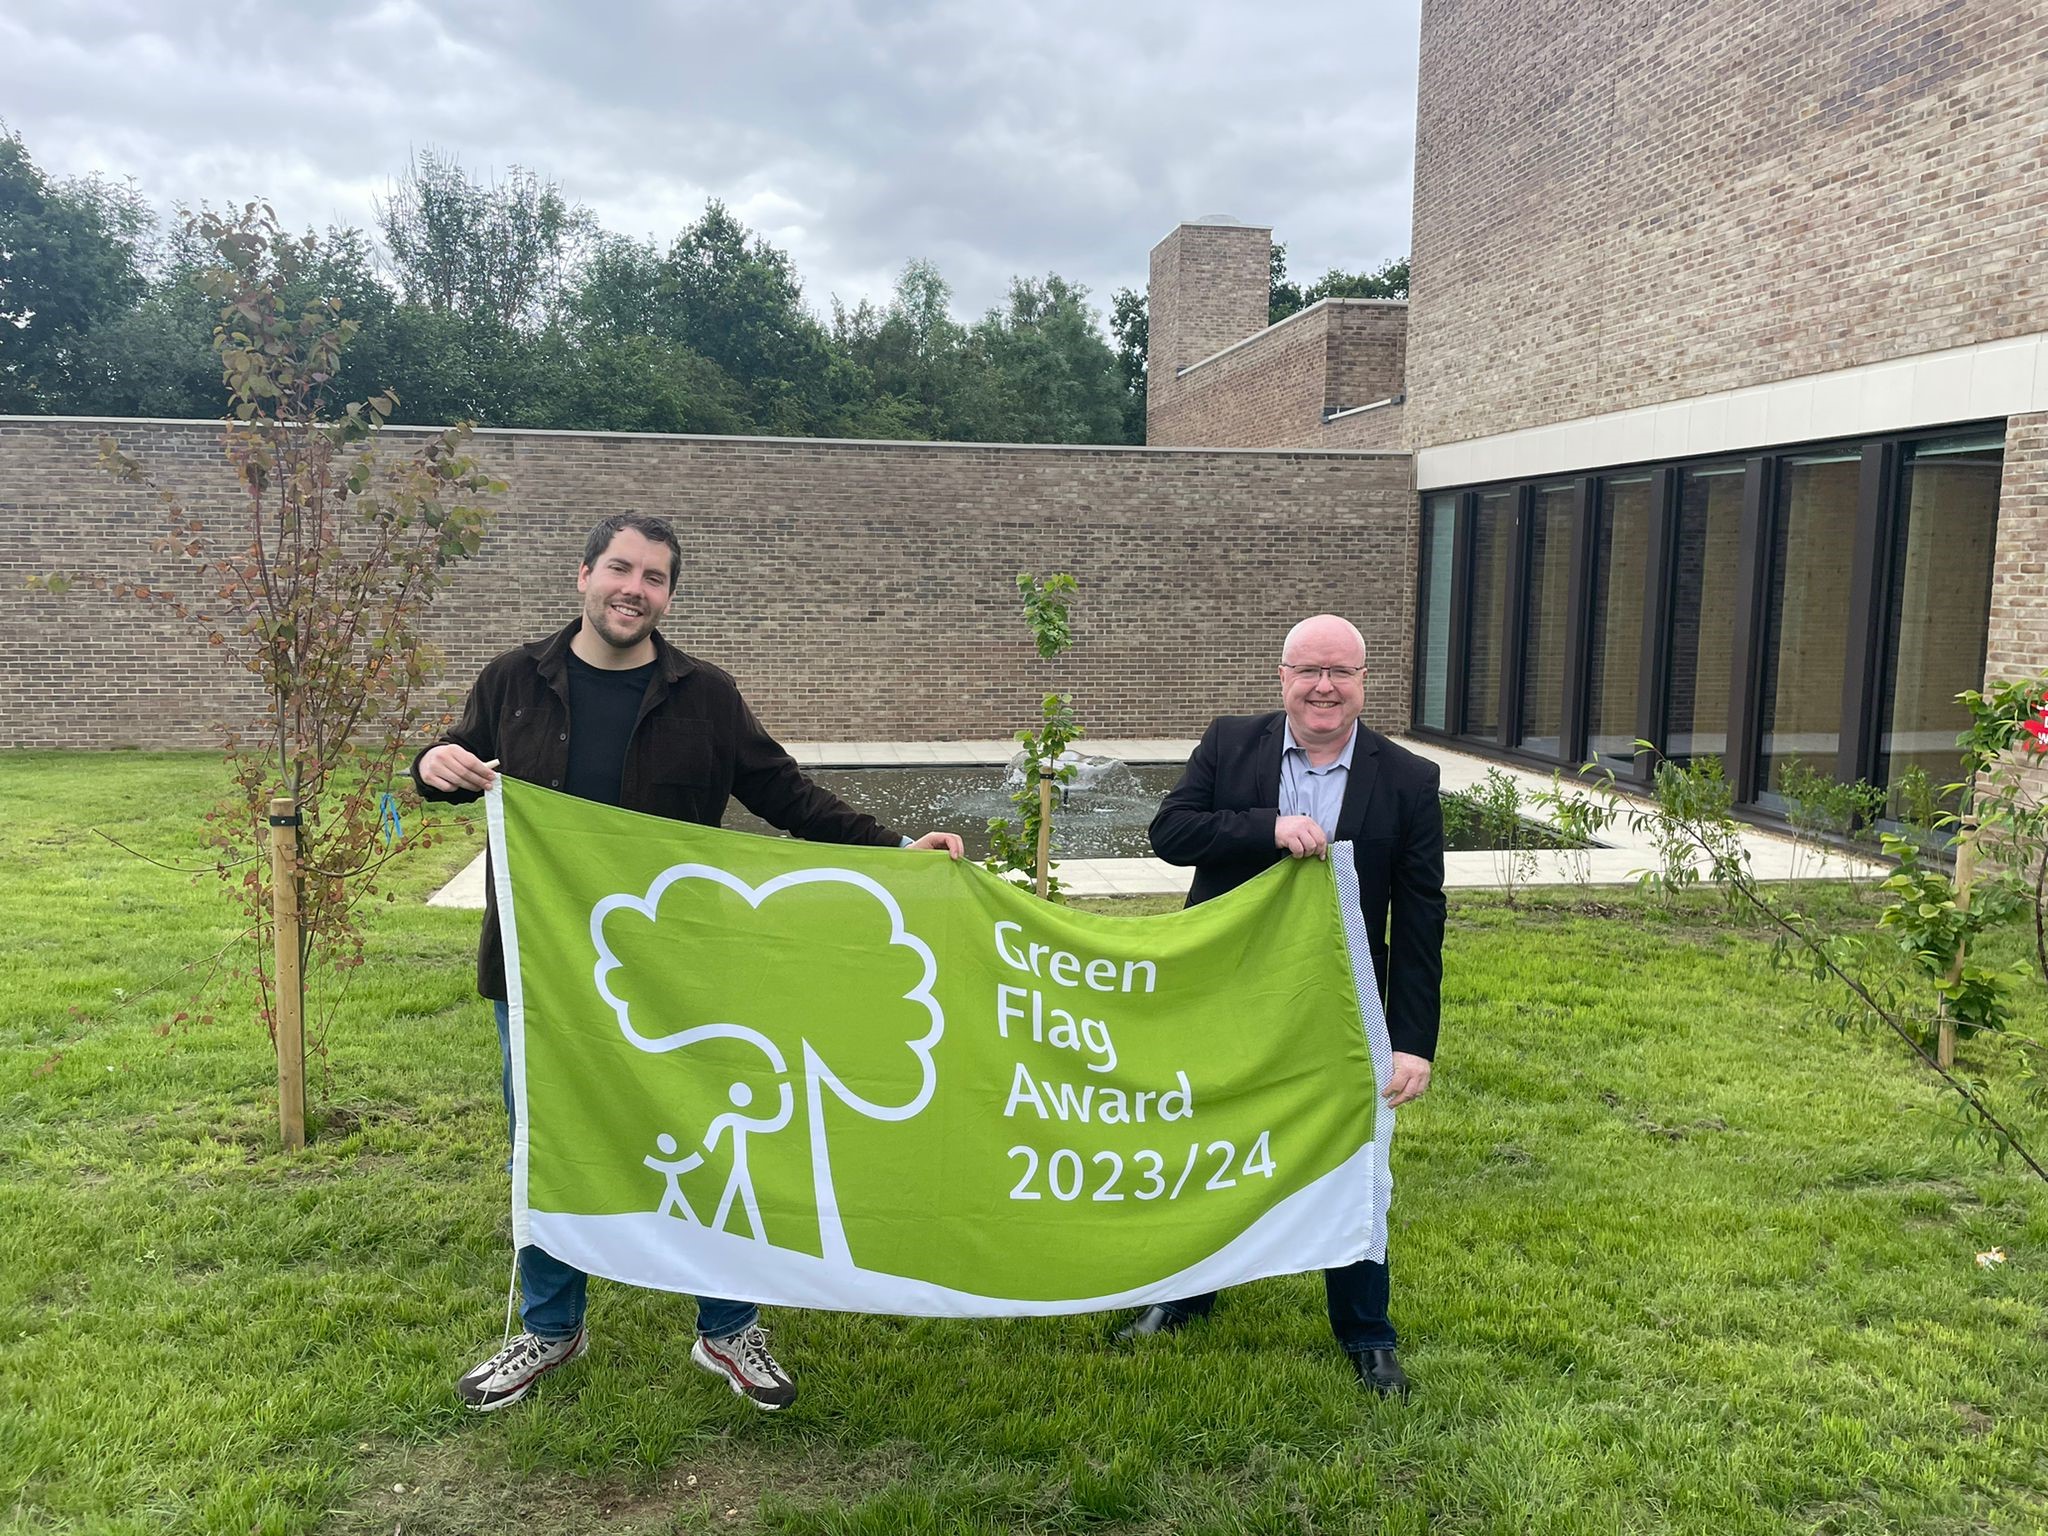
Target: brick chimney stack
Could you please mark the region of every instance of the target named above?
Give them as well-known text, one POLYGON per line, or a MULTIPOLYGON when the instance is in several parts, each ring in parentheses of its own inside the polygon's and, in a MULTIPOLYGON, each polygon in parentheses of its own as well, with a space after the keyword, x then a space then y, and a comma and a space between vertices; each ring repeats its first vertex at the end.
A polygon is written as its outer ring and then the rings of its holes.
POLYGON ((1246 225, 1226 215, 1215 215, 1179 225, 1151 251, 1148 296, 1148 425, 1156 409, 1174 399, 1177 372, 1267 327, 1269 310, 1271 227, 1246 225))

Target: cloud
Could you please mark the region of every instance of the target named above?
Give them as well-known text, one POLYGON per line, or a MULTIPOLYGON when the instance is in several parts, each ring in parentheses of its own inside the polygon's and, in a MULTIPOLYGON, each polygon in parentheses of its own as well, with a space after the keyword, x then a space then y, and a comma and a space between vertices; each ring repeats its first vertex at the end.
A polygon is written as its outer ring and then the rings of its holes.
POLYGON ((1117 286, 1143 287, 1148 249, 1179 220, 1224 210, 1274 227, 1297 274, 1370 266, 1407 252, 1418 0, 1369 7, 1318 0, 1272 6, 1051 1, 995 8, 965 0, 789 0, 781 6, 625 0, 592 13, 539 0, 388 0, 349 13, 236 0, 208 5, 82 0, 0 13, 0 102, 41 166, 56 173, 131 176, 158 206, 270 199, 288 224, 373 224, 373 205, 418 146, 442 147, 478 174, 522 164, 556 180, 612 230, 665 241, 718 195, 795 257, 813 307, 881 295, 908 259, 936 260, 968 318, 1001 301, 1010 277, 1055 271, 1088 285, 1102 309, 1117 286))

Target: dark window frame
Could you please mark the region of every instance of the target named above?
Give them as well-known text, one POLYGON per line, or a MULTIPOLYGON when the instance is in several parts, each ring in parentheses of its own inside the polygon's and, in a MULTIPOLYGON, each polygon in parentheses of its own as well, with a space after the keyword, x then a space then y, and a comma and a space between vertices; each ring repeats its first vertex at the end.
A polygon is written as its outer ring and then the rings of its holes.
POLYGON ((1430 574, 1424 563, 1429 530, 1429 509, 1431 501, 1447 499, 1452 530, 1446 621, 1449 627, 1445 652, 1445 680, 1444 731, 1448 734, 1451 724, 1460 719, 1461 678, 1457 666, 1462 661, 1457 622, 1463 606, 1459 593, 1459 553, 1461 542, 1461 520, 1468 493, 1440 491, 1422 494, 1417 527, 1417 551, 1411 676, 1411 730, 1437 731, 1435 727, 1423 727, 1419 717, 1424 686, 1423 669, 1427 652, 1427 579, 1430 574))
MULTIPOLYGON (((1649 474, 1652 478, 1650 536, 1637 685, 1637 735, 1662 750, 1669 679, 1678 490, 1684 470, 1741 458, 1744 481, 1731 653, 1730 720, 1724 763, 1739 814, 1772 824, 1782 819, 1757 804, 1763 636, 1760 628, 1780 464, 1789 457, 1854 448, 1861 456, 1856 527, 1853 540, 1838 779, 1876 779, 1884 721, 1885 650, 1892 579, 1891 563, 1904 470, 1915 443, 1979 432, 2006 435, 2007 420, 1990 418, 1728 452, 1644 461, 1432 489, 1418 498, 1455 497, 1445 729, 1419 723, 1422 603, 1417 585, 1416 667, 1411 678, 1410 733, 1422 740, 1524 766, 1572 771, 1585 762, 1593 561, 1608 478, 1649 474), (1528 606, 1527 553, 1536 487, 1575 480, 1568 575, 1569 604, 1561 743, 1556 757, 1515 747, 1525 706, 1521 675, 1528 606), (1472 525, 1479 496, 1508 491, 1507 588, 1500 615, 1497 726, 1487 737, 1467 733, 1466 667, 1472 611, 1472 525)), ((1640 753, 1623 782, 1646 785, 1653 771, 1651 754, 1640 753)))

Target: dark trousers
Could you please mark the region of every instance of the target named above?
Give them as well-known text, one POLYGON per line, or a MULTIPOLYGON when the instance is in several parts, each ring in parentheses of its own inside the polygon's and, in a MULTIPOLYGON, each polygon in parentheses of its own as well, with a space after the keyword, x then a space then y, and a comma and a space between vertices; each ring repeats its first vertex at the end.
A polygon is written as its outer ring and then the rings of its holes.
MULTIPOLYGON (((1396 1333, 1389 1316, 1390 1282, 1387 1264, 1370 1260, 1361 1260, 1349 1265, 1324 1271, 1328 1314, 1333 1334, 1347 1352, 1396 1347, 1396 1333)), ((1214 1308, 1218 1293, 1214 1292, 1163 1304, 1164 1310, 1186 1320, 1205 1316, 1214 1308)))

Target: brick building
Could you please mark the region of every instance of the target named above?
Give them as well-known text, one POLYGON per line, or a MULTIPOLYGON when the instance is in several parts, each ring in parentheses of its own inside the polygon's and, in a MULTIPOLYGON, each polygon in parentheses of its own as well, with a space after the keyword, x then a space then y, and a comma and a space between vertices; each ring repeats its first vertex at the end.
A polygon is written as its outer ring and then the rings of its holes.
MULTIPOLYGON (((1398 730, 1407 715, 1407 603, 1415 509, 1405 454, 1037 447, 492 431, 477 434, 479 456, 510 485, 483 549, 435 604, 428 627, 458 694, 495 651, 560 627, 577 613, 574 578, 586 530, 601 515, 629 506, 672 518, 685 554, 667 635, 733 672, 768 728, 787 741, 992 739, 1035 723, 1047 688, 1069 689, 1095 737, 1191 737, 1217 712, 1272 708, 1279 643, 1300 613, 1325 606, 1356 613, 1387 661, 1372 679, 1368 707, 1378 724, 1398 730), (1075 648, 1053 669, 1034 655, 1013 584, 1022 569, 1076 573, 1075 648), (1329 529, 1369 555, 1373 577, 1328 568, 1321 551, 1329 529)), ((98 468, 95 438, 109 431, 218 528, 237 494, 221 454, 219 423, 2 418, 0 435, 0 747, 196 747, 216 740, 216 722, 248 717, 256 697, 189 628, 160 610, 78 589, 60 599, 27 590, 28 576, 81 567, 178 591, 183 573, 149 550, 162 513, 147 488, 118 483, 98 468)))
POLYGON ((1777 812, 1791 762, 1892 786, 1915 764, 1939 778, 1954 766, 1958 690, 2048 667, 2048 5, 2000 0, 1732 7, 1693 0, 1605 9, 1531 0, 1423 0, 1411 300, 1362 326, 1305 316, 1268 328, 1249 292, 1263 293, 1266 231, 1236 224, 1184 224, 1153 252, 1152 441, 1331 445, 1355 421, 1375 445, 1412 450, 1420 520, 1414 588, 1413 731, 1542 766, 1599 758, 1628 776, 1639 737, 1677 758, 1721 755, 1742 805, 1777 812))
MULTIPOLYGON (((1599 759, 1629 775, 1639 737, 1677 758, 1720 754, 1744 806, 1775 812, 1790 761, 1895 786, 1908 766, 1947 771, 1962 688, 2048 666, 2048 6, 2041 0, 1877 0, 1780 7, 1673 0, 1600 8, 1530 0, 1423 0, 1410 302, 1325 301, 1268 326, 1269 229, 1215 217, 1177 227, 1152 252, 1147 450, 492 433, 482 441, 513 490, 492 543, 434 619, 460 680, 495 646, 565 619, 578 530, 598 511, 629 503, 675 516, 690 550, 676 636, 736 670, 772 727, 793 738, 990 736, 1031 717, 1041 680, 1013 610, 1016 569, 1075 569, 1085 586, 1065 675, 1099 734, 1189 734, 1217 710, 1269 706, 1272 648, 1291 617, 1324 606, 1360 619, 1373 653, 1370 722, 1545 766, 1599 759)), ((0 745, 196 742, 238 696, 215 660, 145 615, 84 595, 60 610, 22 591, 22 575, 88 561, 144 575, 152 503, 94 468, 91 423, 0 421, 0 745)), ((124 423, 119 430, 200 499, 227 494, 206 423, 124 423)))
POLYGON ((1156 446, 1400 449, 1408 304, 1402 301, 1325 299, 1268 326, 1271 230, 1218 216, 1177 227, 1150 253, 1146 442, 1156 446))

